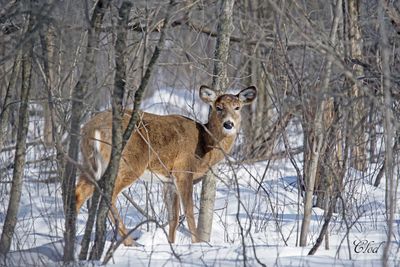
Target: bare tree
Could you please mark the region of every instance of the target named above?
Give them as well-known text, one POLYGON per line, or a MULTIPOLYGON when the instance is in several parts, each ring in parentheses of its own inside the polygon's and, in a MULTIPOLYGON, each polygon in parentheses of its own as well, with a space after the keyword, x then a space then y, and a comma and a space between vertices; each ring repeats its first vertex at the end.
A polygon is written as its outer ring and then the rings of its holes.
MULTIPOLYGON (((83 63, 82 73, 71 94, 72 101, 70 127, 70 137, 68 151, 68 157, 76 162, 78 160, 80 133, 80 129, 83 107, 83 101, 85 97, 91 74, 94 73, 95 66, 94 61, 95 52, 98 46, 98 42, 100 31, 100 27, 106 11, 111 1, 106 0, 101 0, 96 3, 90 23, 88 33, 85 59, 83 63)), ((64 261, 74 261, 74 254, 76 231, 76 199, 75 201, 76 166, 73 162, 67 161, 63 178, 63 195, 65 218, 65 234, 64 261)))
POLYGON ((384 110, 384 124, 385 156, 385 162, 384 162, 386 182, 385 198, 387 222, 388 229, 387 234, 387 239, 384 250, 383 257, 383 266, 390 266, 389 260, 389 256, 393 231, 394 214, 396 203, 396 195, 398 184, 396 181, 394 174, 394 167, 393 140, 395 136, 395 132, 393 110, 392 111, 393 104, 391 92, 391 81, 390 58, 390 50, 388 36, 384 19, 384 0, 379 2, 378 11, 381 51, 382 76, 383 84, 382 82, 384 110))
POLYGON ((49 25, 46 32, 41 31, 39 34, 42 48, 43 64, 43 69, 45 76, 45 96, 48 100, 43 103, 44 128, 43 133, 43 138, 44 144, 48 147, 52 147, 53 141, 53 118, 55 118, 54 114, 54 105, 52 102, 52 93, 56 85, 56 62, 57 58, 56 49, 56 33, 53 25, 49 25))
MULTIPOLYGON (((365 122, 364 116, 366 115, 365 108, 365 100, 363 91, 360 87, 360 84, 350 81, 351 85, 351 96, 354 102, 352 105, 352 112, 350 113, 351 121, 351 126, 353 129, 353 133, 352 158, 352 166, 358 170, 363 171, 366 169, 366 144, 364 128, 365 122)), ((359 11, 359 0, 347 0, 347 12, 349 25, 348 34, 348 39, 350 44, 348 56, 350 57, 350 61, 354 62, 353 67, 353 72, 356 77, 362 77, 364 74, 363 66, 357 62, 362 62, 363 53, 362 55, 362 39, 361 30, 359 24, 359 20, 360 16, 359 11)))
MULTIPOLYGON (((114 114, 119 110, 123 113, 122 102, 124 94, 126 65, 123 63, 126 46, 125 39, 126 33, 124 32, 128 21, 129 12, 126 13, 127 8, 129 11, 131 4, 125 1, 120 8, 120 31, 117 39, 116 50, 117 60, 116 58, 117 72, 115 77, 114 94, 117 100, 113 100, 113 145, 111 159, 99 183, 103 191, 102 198, 97 211, 96 232, 96 238, 94 246, 91 252, 90 259, 100 259, 104 249, 106 229, 106 218, 110 205, 110 201, 113 191, 115 180, 118 170, 119 162, 124 148, 132 133, 139 118, 139 110, 142 99, 155 65, 165 44, 166 36, 165 30, 169 25, 169 21, 175 1, 171 0, 168 5, 160 32, 160 37, 148 65, 139 87, 136 91, 134 97, 134 107, 132 111, 131 117, 126 128, 119 131, 115 128, 122 127, 121 119, 123 114, 115 121, 114 114)), ((96 209, 96 204, 91 207, 91 214, 95 214, 92 211, 96 209)), ((85 253, 82 249, 80 258, 85 258, 85 253)), ((95 204, 99 194, 93 196, 95 204)), ((117 230, 118 228, 118 218, 117 216, 117 230)), ((90 232, 85 230, 85 234, 90 232)), ((87 241, 90 238, 86 237, 87 241)))
MULTIPOLYGON (((21 197, 23 180, 22 182, 24 170, 26 150, 26 143, 28 128, 28 120, 29 116, 28 111, 28 107, 29 95, 31 87, 32 58, 33 56, 33 39, 29 38, 24 45, 22 51, 23 56, 21 57, 22 63, 21 97, 20 102, 18 126, 16 150, 15 154, 13 174, 13 179, 6 217, 4 223, 0 241, 0 255, 6 255, 10 250, 12 239, 17 221, 17 216, 21 197)), ((29 33, 32 34, 34 20, 29 13, 26 18, 26 28, 25 33, 29 33)), ((28 6, 33 9, 33 4, 31 1, 28 6)), ((17 60, 20 58, 17 55, 17 60)))
POLYGON ((2 106, 2 110, 0 116, 0 147, 3 147, 4 143, 4 142, 7 138, 8 134, 8 130, 7 132, 10 116, 10 108, 12 97, 12 92, 14 87, 15 89, 17 85, 17 81, 20 73, 21 67, 21 51, 18 51, 14 61, 10 80, 7 87, 2 106))
MULTIPOLYGON (((327 101, 326 99, 321 99, 316 110, 314 111, 315 116, 312 123, 308 123, 313 127, 311 131, 307 131, 311 134, 304 139, 311 137, 311 142, 305 142, 305 144, 309 146, 310 157, 305 159, 305 169, 304 173, 306 190, 306 194, 304 200, 304 212, 301 229, 300 238, 300 246, 307 246, 307 237, 311 220, 312 204, 312 198, 314 190, 315 181, 317 173, 317 169, 321 155, 320 154, 322 146, 324 142, 323 116, 325 112, 327 101)), ((341 0, 337 0, 335 6, 335 10, 329 38, 330 45, 334 48, 337 38, 337 32, 342 10, 341 0)), ((322 96, 326 95, 328 89, 332 68, 332 64, 335 56, 329 53, 327 57, 326 68, 324 78, 319 92, 322 96)))
MULTIPOLYGON (((132 5, 131 3, 124 1, 119 9, 119 13, 117 33, 115 48, 115 59, 116 67, 114 87, 112 98, 112 147, 110 161, 104 174, 99 183, 103 192, 97 213, 96 230, 96 237, 93 249, 92 248, 91 258, 96 260, 100 259, 104 249, 106 234, 106 217, 109 210, 110 201, 112 197, 115 181, 118 171, 123 148, 123 126, 122 121, 124 112, 123 101, 125 93, 126 67, 125 60, 126 46, 127 48, 126 39, 127 33, 125 29, 128 24, 129 15, 132 5)), ((116 221, 116 228, 118 229, 119 217, 116 221)), ((118 212, 114 210, 114 214, 118 214, 118 212)), ((96 209, 96 206, 91 207, 96 209)))

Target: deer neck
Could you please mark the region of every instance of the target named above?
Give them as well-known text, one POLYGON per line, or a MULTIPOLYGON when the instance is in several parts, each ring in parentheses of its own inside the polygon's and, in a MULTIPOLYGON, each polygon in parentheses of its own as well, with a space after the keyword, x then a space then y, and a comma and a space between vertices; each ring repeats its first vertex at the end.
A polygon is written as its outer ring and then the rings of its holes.
POLYGON ((216 128, 212 127, 212 124, 209 123, 202 125, 201 151, 198 155, 200 160, 198 163, 196 170, 194 170, 198 173, 194 176, 196 180, 197 179, 201 178, 206 171, 211 167, 220 162, 231 149, 233 145, 236 135, 227 136, 222 134, 215 131, 216 128))

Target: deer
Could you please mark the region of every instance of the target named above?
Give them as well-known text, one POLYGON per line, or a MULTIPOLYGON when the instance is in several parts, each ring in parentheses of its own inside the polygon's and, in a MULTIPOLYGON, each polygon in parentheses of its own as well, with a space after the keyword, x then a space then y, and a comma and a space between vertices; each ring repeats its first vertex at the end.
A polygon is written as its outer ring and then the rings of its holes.
MULTIPOLYGON (((169 186, 173 190, 165 190, 164 201, 167 207, 169 228, 168 241, 174 244, 180 213, 181 204, 189 229, 192 243, 201 242, 197 235, 196 223, 194 218, 193 197, 193 187, 195 183, 199 182, 209 169, 224 159, 225 155, 230 154, 241 125, 241 110, 243 106, 251 104, 257 96, 257 89, 253 85, 242 90, 237 94, 219 94, 208 86, 202 85, 199 90, 200 99, 209 105, 208 123, 202 124, 185 116, 177 115, 158 115, 139 111, 140 118, 123 151, 112 195, 110 218, 114 223, 118 221, 117 228, 125 246, 131 246, 135 244, 133 238, 129 236, 127 230, 118 213, 116 206, 116 201, 120 192, 142 177, 151 174, 163 183, 169 186)), ((108 110, 99 113, 92 117, 81 129, 81 151, 84 162, 82 164, 92 170, 95 179, 99 180, 104 172, 110 159, 112 138, 112 112, 108 110)), ((78 178, 76 189, 76 207, 78 213, 86 200, 92 196, 94 189, 93 179, 83 172, 78 178)), ((123 127, 127 127, 132 111, 126 110, 122 121, 123 127)))

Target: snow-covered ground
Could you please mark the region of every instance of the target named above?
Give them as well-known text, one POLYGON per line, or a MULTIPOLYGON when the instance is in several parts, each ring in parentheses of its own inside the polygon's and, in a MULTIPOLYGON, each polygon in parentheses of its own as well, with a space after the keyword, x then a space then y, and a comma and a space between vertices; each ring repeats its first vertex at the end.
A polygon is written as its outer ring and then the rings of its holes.
MULTIPOLYGON (((131 247, 119 247, 109 265, 120 266, 235 266, 239 265, 294 266, 380 266, 387 229, 385 213, 385 199, 384 182, 377 188, 370 185, 371 175, 376 175, 376 166, 370 166, 369 175, 348 171, 346 192, 343 196, 347 214, 334 214, 329 229, 329 250, 325 250, 324 242, 314 256, 307 256, 319 233, 323 222, 323 210, 314 207, 309 236, 309 245, 303 248, 296 245, 300 231, 302 215, 302 198, 298 191, 296 180, 296 171, 288 158, 271 162, 261 162, 253 164, 232 164, 225 162, 220 165, 218 172, 219 178, 211 239, 209 243, 191 244, 186 222, 179 226, 175 245, 171 246, 167 241, 166 233, 168 226, 161 228, 151 223, 142 225, 133 235, 141 246, 131 247)), ((34 161, 52 154, 40 146, 29 147, 27 159, 31 163, 26 167, 22 197, 15 235, 7 264, 11 266, 56 266, 62 264, 64 218, 61 197, 61 184, 57 182, 45 183, 47 177, 57 177, 50 167, 34 161)), ((170 90, 157 91, 152 99, 143 102, 143 109, 157 113, 181 113, 205 121, 207 109, 193 92, 176 94, 170 90)), ((162 190, 160 184, 146 184, 140 181, 125 191, 145 210, 162 224, 166 221, 166 213, 162 200, 162 190)), ((133 228, 145 219, 122 195, 119 200, 120 211, 128 228, 133 228)), ((397 208, 390 262, 391 266, 400 266, 400 214, 397 208)), ((4 221, 8 198, 9 184, 3 182, 0 186, 0 230, 4 221)), ((2 182, 11 180, 11 171, 3 168, 13 158, 11 154, 3 153, 0 158, 1 178, 2 182)), ((87 209, 83 208, 78 217, 77 255, 87 217, 87 209)), ((293 146, 299 145, 299 132, 293 129, 290 133, 293 146)), ((32 121, 30 135, 32 139, 41 132, 37 130, 39 122, 32 121)), ((197 215, 201 185, 195 185, 196 216, 197 215)), ((302 166, 302 156, 297 154, 296 158, 298 166, 302 166)), ((109 241, 112 235, 110 230, 109 241)))

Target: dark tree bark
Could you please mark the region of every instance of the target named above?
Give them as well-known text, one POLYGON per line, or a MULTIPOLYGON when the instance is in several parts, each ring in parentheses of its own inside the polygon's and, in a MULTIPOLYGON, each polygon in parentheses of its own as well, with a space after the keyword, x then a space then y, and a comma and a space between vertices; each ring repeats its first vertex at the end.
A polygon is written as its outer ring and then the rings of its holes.
MULTIPOLYGON (((21 102, 20 103, 17 136, 17 140, 14 163, 13 176, 9 202, 0 241, 0 255, 6 255, 10 250, 12 239, 17 221, 17 217, 21 195, 23 181, 22 181, 25 162, 26 148, 26 141, 28 129, 28 123, 29 119, 28 106, 29 94, 31 87, 31 77, 33 48, 33 41, 32 39, 27 42, 23 48, 22 65, 21 97, 21 102)), ((28 23, 27 32, 31 33, 33 18, 28 14, 28 23)))
POLYGON ((7 87, 6 92, 2 106, 2 110, 0 114, 0 148, 2 148, 8 134, 8 125, 10 117, 10 105, 9 107, 12 97, 12 89, 13 91, 15 87, 16 89, 17 82, 21 68, 21 51, 18 51, 16 58, 15 58, 10 80, 7 87))
MULTIPOLYGON (((105 12, 111 2, 108 0, 99 0, 96 5, 90 22, 90 26, 88 30, 88 38, 85 56, 81 75, 77 83, 72 92, 71 101, 72 102, 70 126, 70 136, 68 152, 68 156, 75 161, 78 161, 80 134, 80 128, 83 104, 87 90, 88 83, 90 76, 94 71, 95 66, 94 61, 95 51, 97 50, 100 31, 99 30, 102 23, 105 12)), ((76 230, 76 205, 75 200, 76 167, 71 161, 67 161, 63 178, 62 188, 65 217, 65 229, 64 236, 65 240, 64 253, 64 261, 73 261, 74 257, 76 230)))
MULTIPOLYGON (((148 65, 140 85, 136 91, 134 97, 134 106, 128 126, 123 133, 122 138, 119 136, 114 139, 114 127, 119 127, 113 122, 113 144, 111 160, 107 168, 100 181, 100 185, 104 190, 102 198, 97 211, 96 230, 96 237, 95 244, 91 252, 90 259, 95 260, 99 260, 104 251, 106 227, 106 218, 109 211, 111 197, 115 181, 122 152, 133 131, 138 119, 138 113, 145 90, 148 84, 155 65, 160 55, 161 51, 164 46, 166 36, 165 31, 168 26, 172 8, 174 4, 174 0, 170 0, 166 13, 162 27, 160 30, 160 37, 148 65), (119 144, 114 142, 120 142, 119 144)), ((116 55, 121 57, 116 59, 117 66, 114 90, 121 92, 116 88, 123 85, 122 90, 124 87, 125 73, 125 65, 123 62, 123 53, 126 46, 124 38, 126 33, 121 32, 116 48, 116 55)), ((121 7, 120 12, 120 17, 123 18, 124 8, 121 7)), ((114 115, 114 105, 119 103, 118 99, 115 103, 113 99, 113 117, 114 115)), ((128 23, 128 20, 123 20, 119 23, 128 23)), ((123 5, 130 5, 129 2, 124 2, 123 5)), ((120 27, 123 32, 125 27, 120 27)), ((89 221, 94 219, 89 217, 89 221)), ((99 200, 95 199, 96 203, 99 200)), ((118 135, 120 135, 118 130, 118 135)))
POLYGON ((79 256, 79 260, 86 260, 89 249, 90 240, 93 229, 94 224, 95 222, 98 205, 100 196, 100 192, 97 190, 95 190, 91 201, 91 206, 89 210, 88 218, 86 222, 84 235, 81 244, 81 250, 79 256))
POLYGON ((315 243, 309 252, 308 255, 314 255, 322 243, 323 239, 327 232, 330 221, 332 217, 334 208, 336 201, 337 198, 335 196, 330 202, 329 200, 328 209, 328 210, 325 215, 324 222, 322 226, 321 230, 317 239, 315 243))
MULTIPOLYGON (((123 128, 122 121, 124 111, 123 106, 123 102, 125 90, 126 70, 126 66, 124 58, 126 47, 126 37, 127 33, 125 28, 128 24, 130 10, 133 5, 129 2, 123 2, 119 10, 117 34, 115 49, 115 58, 116 68, 113 95, 112 96, 112 146, 110 162, 100 182, 100 186, 103 191, 103 194, 100 201, 97 213, 96 228, 96 237, 93 249, 92 248, 91 259, 99 260, 103 252, 106 238, 106 218, 109 211, 110 199, 111 199, 122 153, 123 128)), ((118 221, 117 221, 116 229, 118 229, 118 221)))

